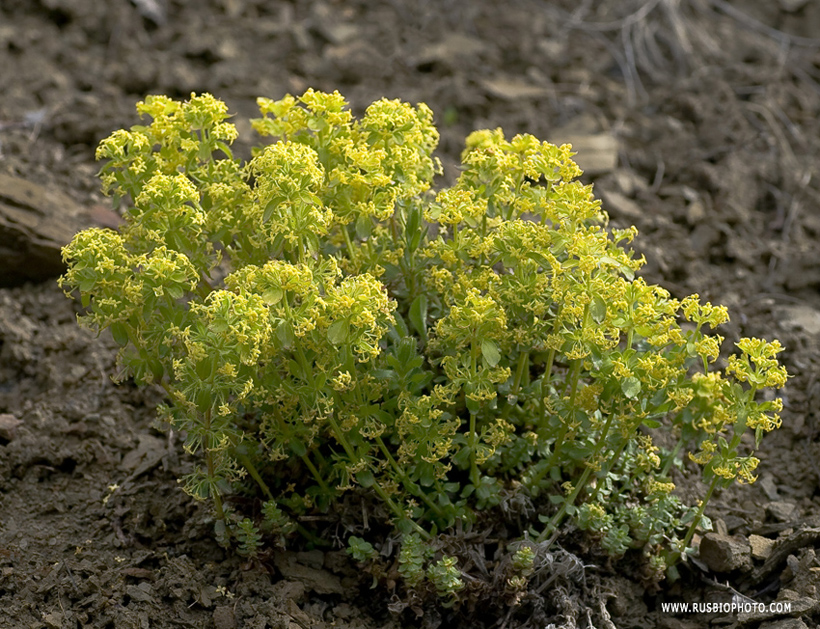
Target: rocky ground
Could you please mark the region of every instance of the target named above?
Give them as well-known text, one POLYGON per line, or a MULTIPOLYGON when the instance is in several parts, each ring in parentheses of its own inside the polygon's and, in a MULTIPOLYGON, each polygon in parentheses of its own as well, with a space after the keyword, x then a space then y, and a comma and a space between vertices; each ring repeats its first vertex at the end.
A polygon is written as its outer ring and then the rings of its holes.
POLYGON ((0 628, 314 628, 328 627, 670 627, 734 626, 798 629, 820 621, 820 565, 814 553, 820 537, 818 410, 820 349, 820 132, 820 4, 803 0, 650 0, 646 1, 328 0, 111 0, 4 0, 0 6, 0 261, 0 380, 0 628), (343 552, 279 553, 255 564, 227 555, 212 540, 208 512, 180 492, 175 479, 189 463, 177 443, 151 427, 159 393, 112 383, 114 343, 77 328, 74 305, 56 288, 60 245, 83 224, 117 225, 95 175, 94 148, 110 131, 137 123, 133 104, 150 92, 179 97, 207 90, 230 104, 246 148, 253 141, 247 118, 255 115, 255 97, 302 93, 307 87, 344 93, 357 111, 382 96, 430 104, 441 130, 445 179, 452 178, 464 136, 475 128, 503 127, 509 135, 523 131, 557 143, 569 141, 616 226, 637 225, 636 248, 648 258, 644 275, 680 297, 693 292, 729 307, 733 322, 722 330, 729 347, 740 335, 780 338, 792 378, 785 389, 784 427, 763 441, 759 482, 718 495, 707 511, 717 525, 679 582, 648 591, 619 566, 588 567, 601 587, 561 606, 557 590, 516 613, 475 616, 469 609, 390 613, 390 592, 370 589, 343 552), (668 602, 734 602, 791 602, 789 612, 677 613, 662 608, 668 602))

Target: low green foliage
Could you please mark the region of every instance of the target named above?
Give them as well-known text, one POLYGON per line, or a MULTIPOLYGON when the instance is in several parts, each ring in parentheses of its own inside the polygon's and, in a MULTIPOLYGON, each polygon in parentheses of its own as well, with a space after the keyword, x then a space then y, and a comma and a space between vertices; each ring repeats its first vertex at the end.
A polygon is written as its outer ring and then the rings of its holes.
MULTIPOLYGON (((434 193, 430 185, 441 167, 432 154, 439 138, 428 107, 381 99, 355 120, 340 95, 309 91, 298 98, 258 99, 262 117, 251 122, 260 135, 273 137, 246 162, 233 157, 229 144, 237 137, 224 104, 207 94, 182 102, 150 96, 136 108, 152 122, 114 133, 99 146, 104 189, 126 205, 123 229, 82 231, 63 252, 69 267, 61 285, 81 292, 84 325, 110 330, 121 349, 122 377, 163 385, 168 395, 164 415, 185 437, 185 447, 201 463, 182 481, 192 497, 214 501, 219 539, 251 555, 264 540, 284 542, 297 531, 311 539, 308 515, 331 510, 349 492, 370 495, 383 505, 403 539, 398 568, 410 586, 426 584, 452 603, 463 585, 455 558, 427 552, 425 540, 460 523, 468 527, 483 512, 521 500, 535 507, 527 532, 535 545, 555 538, 568 517, 614 557, 636 548, 660 577, 688 546, 715 489, 753 480, 757 460, 743 435, 752 430, 755 442, 780 424, 781 401, 760 391, 783 386, 788 376, 776 359, 780 343, 744 338, 722 371, 717 365, 722 339, 710 330, 727 320, 727 309, 700 302, 696 295, 680 300, 635 275, 642 263, 624 248, 636 231, 611 229, 589 186, 582 185, 568 145, 555 146, 521 134, 507 141, 501 130, 473 132, 468 138, 456 184, 434 193), (695 470, 698 465, 709 491, 697 507, 681 504, 669 476, 673 466, 695 470), (262 511, 247 510, 243 494, 264 500, 262 511)), ((523 588, 533 569, 533 550, 523 545, 512 559, 516 588, 523 588)), ((349 551, 360 562, 375 557, 372 543, 352 536, 349 551)))

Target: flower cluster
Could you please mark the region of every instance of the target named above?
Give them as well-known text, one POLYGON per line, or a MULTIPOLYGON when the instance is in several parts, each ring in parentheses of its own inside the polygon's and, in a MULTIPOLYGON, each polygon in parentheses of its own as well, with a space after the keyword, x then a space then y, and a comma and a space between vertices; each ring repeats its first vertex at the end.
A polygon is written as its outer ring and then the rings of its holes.
MULTIPOLYGON (((450 189, 430 190, 440 165, 432 155, 438 139, 429 108, 390 100, 376 101, 357 121, 341 95, 309 91, 297 98, 261 99, 254 129, 272 139, 243 163, 229 149, 236 133, 223 103, 206 94, 181 102, 150 96, 137 109, 152 122, 112 134, 98 149, 104 188, 126 207, 121 232, 97 229, 81 232, 63 252, 69 267, 61 285, 81 293, 84 324, 111 331, 121 347, 122 375, 162 385, 168 394, 164 414, 185 436, 185 447, 202 462, 183 482, 188 493, 215 504, 218 537, 248 555, 270 540, 284 543, 318 512, 327 512, 351 494, 367 493, 381 502, 386 517, 404 537, 397 564, 408 586, 455 603, 465 583, 455 554, 428 546, 434 534, 520 499, 534 506, 521 531, 539 548, 560 533, 568 517, 615 558, 634 548, 643 552, 653 574, 663 575, 690 542, 713 491, 734 481, 753 482, 757 460, 743 435, 751 429, 756 441, 780 425, 781 400, 761 394, 787 383, 778 342, 743 338, 725 364, 719 361, 723 339, 711 330, 727 320, 727 311, 690 296, 680 301, 635 275, 643 263, 625 248, 637 232, 611 229, 590 187, 580 183, 571 151, 522 134, 507 140, 501 130, 473 132, 467 139, 460 176, 450 189), (675 494, 670 469, 701 470, 710 489, 699 506, 686 506, 675 494), (260 497, 261 511, 244 510, 249 493, 260 497)), ((506 584, 520 594, 535 570, 533 549, 514 541, 506 584)), ((359 561, 379 561, 374 539, 350 537, 350 553, 359 561)))

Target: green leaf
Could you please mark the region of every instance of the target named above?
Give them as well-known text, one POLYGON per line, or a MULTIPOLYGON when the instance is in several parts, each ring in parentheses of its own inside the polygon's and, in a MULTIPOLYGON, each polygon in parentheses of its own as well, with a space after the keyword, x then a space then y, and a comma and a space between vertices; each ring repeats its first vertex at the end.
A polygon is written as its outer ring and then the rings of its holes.
POLYGON ((412 302, 408 315, 411 324, 416 331, 426 340, 427 336, 427 327, 426 323, 428 307, 428 301, 426 295, 420 294, 412 302))
POLYGON ((625 396, 630 399, 635 399, 641 390, 641 383, 639 379, 633 376, 625 378, 621 383, 621 389, 625 396))
POLYGON ((539 263, 544 271, 551 269, 551 265, 549 260, 542 254, 536 251, 530 251, 525 255, 530 259, 534 261, 539 263))
POLYGON ((501 356, 498 347, 494 341, 486 338, 482 340, 481 349, 482 354, 487 363, 492 367, 498 366, 501 356))
POLYGON ((215 144, 218 149, 222 151, 226 155, 228 159, 233 159, 233 154, 230 148, 225 142, 221 141, 217 141, 215 144))
POLYGON ((263 223, 267 223, 279 205, 285 200, 284 197, 277 195, 272 198, 266 205, 264 210, 262 219, 263 223))
POLYGON ((91 291, 95 287, 96 283, 96 278, 83 278, 78 281, 78 286, 81 292, 86 293, 91 291))
POLYGON ((113 337, 115 341, 119 346, 123 347, 128 344, 129 340, 126 325, 120 322, 116 322, 110 326, 113 337))
POLYGON ((210 358, 206 358, 196 363, 195 371, 197 375, 200 379, 204 381, 210 378, 214 371, 214 361, 210 358))
POLYGON ((211 328, 215 333, 220 334, 226 332, 230 327, 228 323, 225 319, 219 318, 215 318, 211 324, 211 328))
POLYGON ((183 288, 177 284, 171 284, 166 287, 166 292, 170 295, 172 299, 178 299, 183 296, 184 292, 183 288))
POLYGON ((590 313, 594 321, 600 325, 606 319, 607 307, 605 300, 599 294, 593 294, 590 306, 590 313))
POLYGON ((278 339, 284 348, 289 348, 293 345, 295 338, 293 327, 290 321, 282 321, 277 328, 276 333, 278 339))
POLYGON ((288 443, 291 450, 295 455, 300 457, 304 456, 307 452, 307 448, 300 440, 291 438, 288 443))
POLYGON ((327 333, 328 338, 332 344, 339 345, 343 343, 348 339, 350 331, 349 322, 344 319, 336 321, 329 326, 327 333))
POLYGON ((375 484, 375 478, 373 474, 370 470, 363 470, 356 475, 356 479, 361 486, 365 488, 369 488, 375 484))
POLYGON ((365 240, 371 236, 372 222, 370 217, 366 215, 361 215, 357 218, 355 228, 357 237, 362 240, 365 240))
POLYGON ((196 403, 200 412, 205 412, 211 409, 213 405, 213 398, 211 390, 200 390, 196 395, 196 403))
POLYGON ((418 471, 419 481, 424 487, 432 487, 436 480, 435 467, 433 464, 426 462, 419 463, 418 471))
POLYGON ((278 303, 282 298, 285 292, 280 288, 271 288, 262 292, 262 297, 266 304, 271 305, 278 303))
POLYGON ((466 469, 470 464, 470 454, 471 450, 469 446, 463 446, 453 455, 452 460, 455 465, 461 469, 466 469))

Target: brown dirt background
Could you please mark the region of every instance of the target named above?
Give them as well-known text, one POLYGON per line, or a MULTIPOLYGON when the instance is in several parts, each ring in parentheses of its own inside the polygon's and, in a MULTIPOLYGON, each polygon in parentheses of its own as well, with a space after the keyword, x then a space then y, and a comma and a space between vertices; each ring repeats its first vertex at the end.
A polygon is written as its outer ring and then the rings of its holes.
POLYGON ((536 1, 448 0, 202 0, 1 0, 0 5, 0 174, 19 176, 63 193, 84 207, 108 206, 98 190, 93 148, 113 130, 137 123, 133 103, 152 92, 180 98, 206 90, 230 104, 246 147, 254 140, 248 124, 258 95, 276 98, 310 88, 342 91, 357 113, 380 96, 430 104, 442 133, 440 155, 451 179, 465 135, 475 128, 503 127, 508 136, 523 131, 557 143, 571 137, 593 142, 588 156, 615 157, 613 164, 590 168, 583 179, 593 182, 616 226, 636 224, 641 233, 634 246, 648 258, 644 275, 680 297, 693 292, 729 307, 733 321, 723 329, 727 351, 739 336, 778 337, 787 349, 782 356, 793 377, 785 389, 784 427, 764 440, 757 484, 717 495, 706 512, 743 540, 755 532, 787 549, 768 569, 720 574, 692 566, 680 582, 648 593, 617 566, 589 566, 601 587, 592 599, 562 606, 558 589, 532 600, 517 613, 426 610, 423 616, 389 614, 390 592, 370 589, 343 553, 280 555, 254 565, 226 555, 211 541, 208 512, 182 494, 174 479, 187 464, 179 446, 151 428, 158 394, 112 383, 114 344, 77 328, 74 306, 51 281, 0 290, 0 541, 0 628, 156 628, 493 627, 694 627, 719 625, 797 629, 820 621, 820 566, 814 553, 820 519, 818 418, 820 346, 820 132, 820 3, 791 0, 536 1), (739 593, 758 601, 803 601, 785 617, 662 613, 662 601, 728 601, 739 593))

